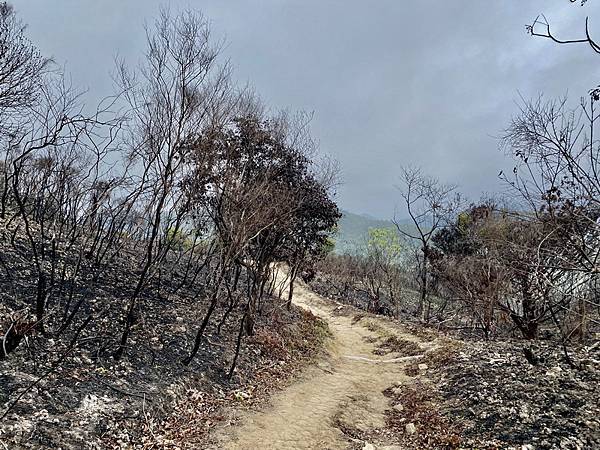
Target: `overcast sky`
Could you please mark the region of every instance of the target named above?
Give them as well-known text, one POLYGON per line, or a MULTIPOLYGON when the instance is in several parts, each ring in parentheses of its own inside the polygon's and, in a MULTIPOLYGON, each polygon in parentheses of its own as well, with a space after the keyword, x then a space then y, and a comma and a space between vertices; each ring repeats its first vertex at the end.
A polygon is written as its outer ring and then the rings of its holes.
MULTIPOLYGON (((585 14, 590 16, 592 33, 600 37, 600 0, 589 0, 584 8, 565 0, 494 1, 490 0, 453 1, 349 0, 206 0, 171 2, 173 11, 190 7, 200 10, 210 19, 215 38, 226 38, 225 56, 232 60, 237 81, 251 83, 270 107, 314 111, 313 131, 323 152, 334 156, 341 164, 344 182, 337 197, 342 208, 389 219, 400 202, 395 187, 401 165, 420 165, 427 172, 447 182, 458 183, 464 193, 475 200, 483 192, 494 192, 501 188, 496 177, 500 169, 510 165, 498 147, 497 137, 516 111, 519 95, 529 99, 543 92, 547 98, 567 94, 575 101, 600 82, 600 57, 583 45, 560 46, 525 34, 525 24, 543 12, 559 36, 582 37, 585 14)), ((15 0, 11 1, 29 27, 28 34, 44 53, 66 67, 76 85, 89 89, 91 98, 98 98, 112 91, 110 74, 116 54, 136 64, 144 48, 144 21, 153 21, 162 2, 150 0, 15 0)))

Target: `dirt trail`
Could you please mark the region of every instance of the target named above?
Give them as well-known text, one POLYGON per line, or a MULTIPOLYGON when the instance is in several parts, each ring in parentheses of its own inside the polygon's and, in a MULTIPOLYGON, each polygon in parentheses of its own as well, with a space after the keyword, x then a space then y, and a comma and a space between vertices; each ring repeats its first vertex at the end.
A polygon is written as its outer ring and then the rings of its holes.
MULTIPOLYGON (((391 386, 403 383, 408 378, 403 373, 403 367, 409 359, 394 352, 381 357, 373 353, 379 341, 394 334, 401 339, 418 342, 417 337, 403 332, 382 319, 370 317, 355 322, 351 316, 337 314, 340 306, 313 293, 305 286, 299 283, 294 292, 294 302, 328 322, 333 337, 328 356, 304 371, 302 376, 287 388, 273 396, 270 407, 261 412, 242 413, 240 426, 223 430, 224 436, 220 448, 237 449, 345 449, 352 446, 352 430, 366 432, 385 426, 385 410, 390 408, 388 400, 381 392, 391 386)), ((424 351, 433 344, 421 344, 424 351)), ((361 442, 354 439, 355 448, 361 442)))

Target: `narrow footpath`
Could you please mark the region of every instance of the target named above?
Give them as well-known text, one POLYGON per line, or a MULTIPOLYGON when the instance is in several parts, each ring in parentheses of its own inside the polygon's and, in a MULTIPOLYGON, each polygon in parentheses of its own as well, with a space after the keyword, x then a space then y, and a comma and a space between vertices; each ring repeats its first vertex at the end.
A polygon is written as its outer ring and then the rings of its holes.
MULTIPOLYGON (((294 291, 294 303, 308 310, 328 323, 333 337, 328 349, 328 355, 304 371, 302 375, 288 387, 274 395, 268 407, 261 412, 242 413, 240 425, 222 432, 221 448, 250 450, 259 449, 335 449, 362 448, 361 442, 352 439, 350 430, 367 431, 385 427, 385 411, 391 407, 382 392, 387 388, 404 383, 408 378, 403 372, 404 365, 418 356, 403 356, 393 352, 380 357, 374 353, 382 339, 391 336, 417 343, 426 351, 434 344, 420 342, 418 337, 402 331, 399 327, 382 318, 370 317, 357 320, 353 317, 338 313, 342 308, 337 304, 312 292, 299 282, 294 291)), ((379 443, 378 449, 387 448, 379 443)))

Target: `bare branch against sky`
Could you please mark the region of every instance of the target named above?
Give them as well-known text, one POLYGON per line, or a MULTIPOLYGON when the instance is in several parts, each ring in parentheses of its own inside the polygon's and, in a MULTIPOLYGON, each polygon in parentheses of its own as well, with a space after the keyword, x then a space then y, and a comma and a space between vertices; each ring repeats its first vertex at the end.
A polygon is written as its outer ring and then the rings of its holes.
MULTIPOLYGON (((250 82, 269 106, 314 111, 312 126, 322 151, 340 160, 345 183, 338 197, 342 208, 389 218, 398 199, 395 186, 402 165, 416 165, 445 182, 459 184, 462 191, 476 199, 482 191, 492 192, 499 189, 498 172, 508 164, 498 146, 497 137, 515 110, 515 99, 536 97, 542 90, 547 98, 565 94, 566 88, 575 101, 598 83, 597 58, 585 46, 565 48, 527 35, 525 26, 542 13, 552 22, 553 33, 575 39, 584 31, 585 15, 599 17, 600 2, 588 2, 584 8, 575 7, 567 0, 515 2, 467 1, 437 1, 401 2, 396 0, 364 1, 231 1, 209 0, 202 2, 171 2, 171 8, 199 7, 211 22, 216 35, 226 38, 225 55, 231 59, 237 80, 250 82)), ((143 24, 157 15, 160 3, 154 0, 102 1, 61 1, 49 3, 45 0, 17 0, 13 3, 40 49, 60 64, 66 64, 75 84, 89 89, 92 98, 99 98, 112 90, 110 73, 117 55, 133 61, 139 58, 145 37, 143 24)), ((590 31, 600 36, 600 23, 590 22, 590 31)))

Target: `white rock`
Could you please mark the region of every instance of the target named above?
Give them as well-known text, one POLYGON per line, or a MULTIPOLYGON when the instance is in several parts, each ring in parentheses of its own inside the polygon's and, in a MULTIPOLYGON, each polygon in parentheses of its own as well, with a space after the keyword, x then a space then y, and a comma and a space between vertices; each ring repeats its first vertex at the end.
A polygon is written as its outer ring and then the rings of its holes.
POLYGON ((522 419, 528 419, 529 417, 529 411, 527 405, 523 405, 521 408, 521 410, 519 412, 519 417, 522 419))
POLYGON ((405 426, 405 430, 407 434, 412 435, 416 433, 416 426, 413 424, 415 423, 407 423, 405 426))
POLYGON ((368 443, 365 443, 365 444, 362 449, 363 450, 375 450, 375 448, 372 444, 368 443))
POLYGON ((394 410, 399 411, 397 412, 402 412, 404 409, 403 405, 400 403, 397 404, 393 406, 394 410))
POLYGON ((419 364, 418 365, 418 369, 422 371, 424 371, 428 369, 428 365, 423 363, 419 364))

